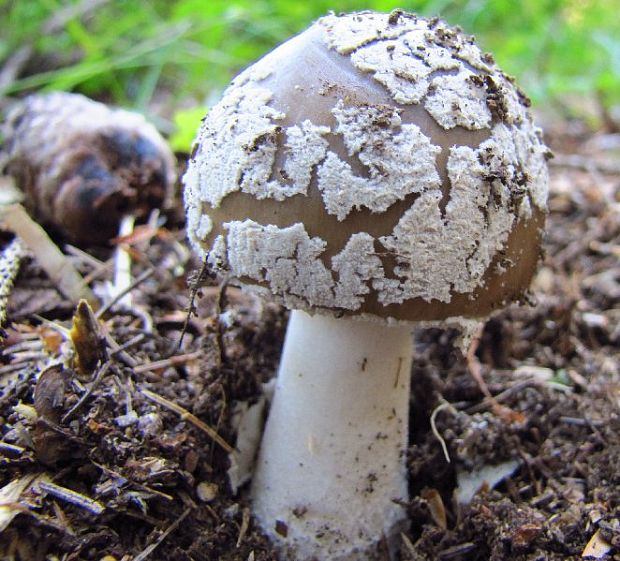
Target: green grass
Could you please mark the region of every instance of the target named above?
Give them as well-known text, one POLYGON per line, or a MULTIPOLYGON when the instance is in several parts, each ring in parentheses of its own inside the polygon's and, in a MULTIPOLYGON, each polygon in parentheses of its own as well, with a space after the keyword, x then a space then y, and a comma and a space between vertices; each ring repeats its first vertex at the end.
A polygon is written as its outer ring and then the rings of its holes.
MULTIPOLYGON (((84 0, 0 0, 0 64, 4 65, 20 47, 30 46, 35 54, 33 61, 19 79, 5 85, 2 95, 20 95, 37 90, 72 90, 146 112, 156 104, 159 112, 172 120, 177 110, 183 114, 193 107, 207 105, 239 70, 329 10, 340 12, 369 8, 386 11, 399 7, 426 15, 438 15, 476 35, 483 49, 493 52, 500 66, 514 76, 537 104, 552 104, 573 96, 588 96, 604 100, 609 105, 620 103, 620 17, 616 0, 412 0, 399 2, 388 0, 316 0, 312 2, 289 0, 133 0, 99 1, 93 11, 80 14, 75 8, 88 3, 84 0)), ((182 116, 175 121, 183 129, 185 121, 182 116)))

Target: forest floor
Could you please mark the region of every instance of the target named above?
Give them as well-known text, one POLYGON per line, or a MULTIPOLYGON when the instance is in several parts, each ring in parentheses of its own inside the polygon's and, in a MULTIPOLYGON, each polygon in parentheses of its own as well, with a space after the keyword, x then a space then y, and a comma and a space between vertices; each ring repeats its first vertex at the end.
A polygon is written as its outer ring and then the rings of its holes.
MULTIPOLYGON (((104 358, 95 372, 85 377, 64 365, 72 351, 61 327, 70 328, 75 307, 61 296, 33 259, 25 259, 10 298, 0 359, 0 504, 0 558, 8 560, 186 561, 274 561, 277 555, 252 520, 245 486, 234 496, 227 475, 230 447, 236 443, 235 415, 240 403, 255 403, 276 369, 286 321, 286 311, 230 288, 208 286, 200 290, 183 341, 178 345, 190 302, 189 280, 201 266, 190 255, 184 240, 180 198, 165 227, 142 228, 131 241, 135 277, 143 280, 132 291, 134 311, 113 306, 99 325, 108 338, 101 346, 104 358)), ((487 321, 475 354, 466 358, 454 345, 456 332, 437 329, 416 329, 408 474, 410 482, 409 529, 401 535, 401 561, 466 561, 620 559, 620 135, 590 134, 578 123, 548 129, 548 141, 557 156, 551 163, 551 189, 544 259, 533 286, 532 305, 508 308, 487 321), (463 487, 468 480, 478 491, 469 502, 463 487), (481 373, 489 394, 472 374, 481 373)), ((92 258, 73 250, 72 259, 95 287, 110 276, 109 255, 99 252, 92 258)))

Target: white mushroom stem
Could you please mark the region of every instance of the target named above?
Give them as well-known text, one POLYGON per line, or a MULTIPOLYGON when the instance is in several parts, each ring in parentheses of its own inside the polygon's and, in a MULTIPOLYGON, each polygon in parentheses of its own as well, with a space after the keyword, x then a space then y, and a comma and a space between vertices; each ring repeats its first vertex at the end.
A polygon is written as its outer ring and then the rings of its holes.
POLYGON ((275 394, 262 442, 252 489, 255 515, 268 535, 277 542, 286 556, 299 561, 311 559, 337 561, 372 558, 378 543, 384 539, 390 540, 401 528, 405 513, 396 501, 408 500, 405 470, 412 347, 410 329, 403 326, 389 326, 380 322, 332 318, 293 311, 289 321, 275 394))
MULTIPOLYGON (((112 299, 118 298, 117 304, 128 309, 132 309, 133 301, 130 289, 132 281, 131 268, 131 256, 125 243, 119 243, 114 254, 114 274, 113 283, 110 287, 110 295, 112 299)), ((118 237, 123 238, 131 235, 134 230, 135 216, 131 215, 124 215, 119 226, 118 237)))

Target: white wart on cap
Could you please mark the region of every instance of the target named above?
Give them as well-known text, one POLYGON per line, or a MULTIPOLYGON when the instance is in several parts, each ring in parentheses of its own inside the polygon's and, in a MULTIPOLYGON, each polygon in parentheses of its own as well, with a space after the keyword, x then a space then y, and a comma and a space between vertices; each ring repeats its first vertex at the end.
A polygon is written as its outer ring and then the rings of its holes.
POLYGON ((528 113, 529 101, 487 55, 482 54, 471 38, 440 20, 429 20, 402 13, 365 13, 324 16, 306 31, 277 48, 237 77, 204 120, 185 179, 189 237, 195 247, 220 273, 272 295, 287 307, 343 315, 371 315, 399 320, 439 320, 451 317, 481 317, 521 296, 528 287, 537 263, 547 198, 546 148, 528 113))

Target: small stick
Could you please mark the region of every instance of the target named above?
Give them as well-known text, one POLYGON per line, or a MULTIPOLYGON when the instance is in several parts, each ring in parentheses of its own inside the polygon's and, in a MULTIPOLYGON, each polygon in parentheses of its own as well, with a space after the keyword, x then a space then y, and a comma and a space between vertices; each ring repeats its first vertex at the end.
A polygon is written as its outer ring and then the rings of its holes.
POLYGON ((106 362, 98 370, 93 381, 88 388, 80 398, 69 410, 62 418, 62 423, 66 423, 75 413, 79 409, 81 408, 97 387, 109 369, 111 364, 110 362, 106 362))
POLYGON ((97 310, 96 315, 97 318, 101 318, 107 311, 124 297, 128 293, 141 284, 151 276, 154 274, 155 270, 151 268, 145 271, 140 275, 128 286, 122 291, 116 294, 112 299, 99 309, 97 310))
POLYGON ((173 522, 159 537, 156 541, 148 546, 138 555, 132 561, 142 561, 148 557, 175 529, 179 526, 188 515, 191 511, 191 508, 187 508, 181 515, 178 519, 173 522))
POLYGON ((79 493, 53 483, 39 482, 38 485, 41 489, 50 495, 58 499, 84 509, 96 515, 100 515, 106 509, 102 504, 79 493))
POLYGON ((64 244, 64 252, 75 260, 87 265, 93 269, 90 272, 84 276, 84 281, 88 286, 95 280, 107 273, 113 267, 113 260, 111 259, 104 261, 95 258, 77 247, 70 244, 64 244))
POLYGON ((459 557, 476 549, 477 545, 471 542, 466 542, 448 548, 438 553, 438 559, 442 561, 454 558, 459 557))
POLYGON ((242 511, 242 519, 238 537, 236 544, 236 547, 239 548, 249 528, 250 520, 250 512, 249 508, 244 508, 242 511))
POLYGON ((196 279, 192 284, 189 304, 184 324, 182 328, 179 340, 177 344, 177 351, 181 348, 184 337, 188 329, 191 317, 195 310, 195 301, 201 282, 207 278, 208 274, 208 262, 205 260, 196 279))
POLYGON ((135 373, 141 373, 161 369, 170 366, 175 366, 183 364, 200 357, 203 353, 198 351, 181 355, 176 355, 168 358, 139 365, 133 368, 135 373))
POLYGON ((144 340, 146 337, 144 333, 140 333, 133 337, 124 343, 114 350, 109 353, 110 357, 114 357, 116 355, 137 344, 144 340))
POLYGON ((26 450, 25 448, 12 444, 0 440, 0 454, 12 456, 21 456, 26 450))
POLYGON ((410 557, 414 558, 413 556, 417 557, 417 553, 416 552, 415 547, 409 538, 405 534, 401 532, 400 536, 405 546, 409 553, 410 557))
MULTIPOLYGON (((15 360, 11 363, 4 366, 0 367, 0 376, 20 370, 24 369, 24 363, 33 359, 29 356, 28 358, 15 360)), ((41 357, 39 358, 44 358, 45 354, 41 352, 41 357)))
POLYGON ((229 444, 211 427, 199 419, 187 410, 173 402, 168 400, 165 398, 146 389, 142 389, 141 391, 145 397, 166 408, 180 415, 182 419, 186 420, 205 433, 215 442, 228 453, 232 453, 235 449, 229 444))
POLYGON ((120 480, 122 484, 126 483, 131 486, 169 501, 175 500, 172 496, 152 488, 148 487, 121 474, 103 465, 96 462, 91 459, 92 463, 108 475, 116 479, 120 480))
POLYGON ((126 365, 133 368, 137 365, 136 360, 124 350, 121 347, 112 336, 106 331, 104 335, 106 342, 111 349, 110 355, 114 357, 122 362, 126 365))
POLYGON ((73 266, 71 262, 52 241, 42 227, 31 218, 21 204, 12 204, 5 206, 0 206, 0 219, 6 228, 15 233, 32 252, 37 261, 57 287, 60 292, 76 305, 81 298, 88 300, 91 305, 96 306, 97 300, 79 273, 73 266))
POLYGON ((88 265, 94 269, 104 269, 110 266, 109 261, 102 261, 94 257, 88 253, 81 249, 77 247, 70 244, 65 244, 64 249, 67 254, 72 256, 78 259, 82 262, 88 265))
POLYGON ((469 372, 478 385, 479 388, 485 397, 485 399, 491 406, 492 412, 506 422, 523 422, 525 419, 524 415, 500 404, 490 391, 483 377, 481 365, 476 356, 476 352, 481 341, 484 324, 480 324, 467 352, 466 360, 469 372))

